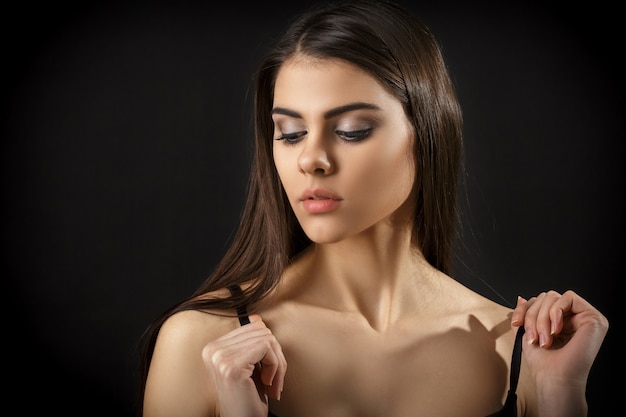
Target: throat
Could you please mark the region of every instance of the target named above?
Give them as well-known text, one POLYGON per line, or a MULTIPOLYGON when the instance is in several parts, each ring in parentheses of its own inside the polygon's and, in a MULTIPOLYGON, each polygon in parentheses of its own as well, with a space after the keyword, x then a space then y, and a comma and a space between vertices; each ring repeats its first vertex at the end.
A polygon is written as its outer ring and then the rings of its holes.
POLYGON ((362 317, 364 324, 367 323, 367 326, 377 333, 386 333, 398 317, 394 315, 393 302, 391 298, 382 296, 379 294, 369 299, 366 297, 355 300, 356 311, 360 317, 362 317))

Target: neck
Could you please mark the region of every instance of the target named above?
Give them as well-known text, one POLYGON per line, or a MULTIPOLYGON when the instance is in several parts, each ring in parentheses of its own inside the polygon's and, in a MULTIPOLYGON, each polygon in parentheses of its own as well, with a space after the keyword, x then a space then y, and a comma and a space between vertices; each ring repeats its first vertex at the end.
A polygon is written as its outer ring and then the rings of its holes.
POLYGON ((306 302, 334 310, 361 314, 373 329, 382 331, 401 317, 403 313, 415 308, 419 294, 419 281, 432 274, 432 267, 426 262, 418 249, 411 242, 410 230, 390 232, 371 230, 349 239, 333 244, 313 244, 294 265, 294 270, 295 284, 306 298, 306 302))

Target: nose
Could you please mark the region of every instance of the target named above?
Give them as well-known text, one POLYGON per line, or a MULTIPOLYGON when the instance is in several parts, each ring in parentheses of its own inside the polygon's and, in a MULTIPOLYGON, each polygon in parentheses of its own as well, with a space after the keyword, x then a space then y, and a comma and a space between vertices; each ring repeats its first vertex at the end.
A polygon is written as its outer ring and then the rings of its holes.
POLYGON ((309 133, 308 137, 305 140, 304 146, 298 158, 298 162, 299 168, 302 173, 313 175, 331 175, 334 171, 334 165, 327 144, 322 136, 314 136, 309 133))

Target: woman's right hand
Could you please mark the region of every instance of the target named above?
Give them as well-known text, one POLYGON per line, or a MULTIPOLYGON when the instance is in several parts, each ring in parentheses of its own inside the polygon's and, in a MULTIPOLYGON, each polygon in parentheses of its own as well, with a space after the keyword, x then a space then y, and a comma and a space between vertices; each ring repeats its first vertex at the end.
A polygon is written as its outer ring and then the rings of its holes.
POLYGON ((205 365, 215 386, 220 416, 225 417, 268 417, 268 397, 280 400, 287 364, 281 347, 276 338, 258 315, 251 315, 249 323, 234 330, 207 344, 202 351, 202 357, 205 365))

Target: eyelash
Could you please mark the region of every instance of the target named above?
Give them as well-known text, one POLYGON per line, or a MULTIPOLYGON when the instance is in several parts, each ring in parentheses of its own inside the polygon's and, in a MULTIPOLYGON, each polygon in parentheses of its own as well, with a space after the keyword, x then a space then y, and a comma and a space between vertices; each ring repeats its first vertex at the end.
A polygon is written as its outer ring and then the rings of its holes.
MULTIPOLYGON (((374 128, 367 128, 362 130, 350 131, 342 131, 338 130, 334 132, 345 142, 350 143, 357 143, 364 140, 369 137, 373 129, 374 128)), ((307 131, 299 131, 301 132, 288 133, 284 133, 274 140, 284 140, 286 144, 293 145, 297 144, 301 139, 302 137, 306 135, 307 131)))

